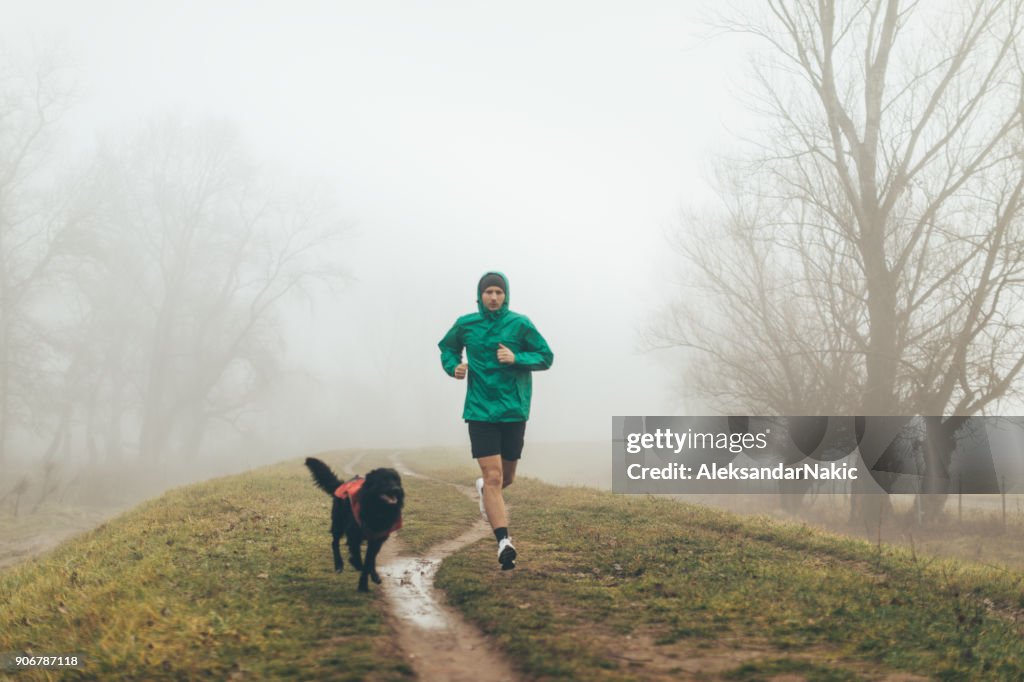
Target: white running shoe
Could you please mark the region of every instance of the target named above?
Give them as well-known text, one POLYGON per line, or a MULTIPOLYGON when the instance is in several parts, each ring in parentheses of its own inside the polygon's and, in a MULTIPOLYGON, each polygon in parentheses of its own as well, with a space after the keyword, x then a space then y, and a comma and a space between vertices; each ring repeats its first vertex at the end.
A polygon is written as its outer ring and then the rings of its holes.
POLYGON ((475 486, 478 496, 480 513, 485 521, 489 521, 484 503, 483 494, 483 487, 484 483, 482 477, 477 479, 476 478, 475 486))
POLYGON ((515 562, 517 554, 515 549, 510 539, 506 537, 499 541, 498 546, 498 560, 503 570, 515 569, 515 562))

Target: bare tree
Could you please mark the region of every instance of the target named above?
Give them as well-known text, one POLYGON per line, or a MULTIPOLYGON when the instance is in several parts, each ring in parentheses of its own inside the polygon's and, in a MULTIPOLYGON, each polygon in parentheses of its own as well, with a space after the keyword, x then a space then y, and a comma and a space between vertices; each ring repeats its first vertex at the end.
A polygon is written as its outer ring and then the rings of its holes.
MULTIPOLYGON (((719 186, 722 209, 699 225, 688 221, 676 242, 695 268, 692 283, 704 295, 699 316, 683 303, 673 308, 652 335, 652 344, 691 347, 702 357, 693 370, 698 387, 725 409, 783 414, 954 415, 929 424, 923 493, 934 492, 950 462, 952 436, 967 416, 995 412, 1006 399, 1019 395, 1024 343, 1021 297, 1024 292, 1024 67, 1020 58, 1023 0, 983 0, 929 4, 896 0, 768 0, 759 19, 725 22, 726 29, 756 35, 764 49, 754 71, 760 87, 759 109, 769 123, 744 159, 723 163, 719 186)), ((939 510, 945 499, 932 495, 927 502, 939 510)))
POLYGON ((70 100, 69 88, 54 55, 39 56, 27 64, 13 55, 0 55, 0 467, 6 461, 9 438, 16 427, 31 427, 34 416, 32 409, 42 378, 47 338, 38 314, 40 302, 52 277, 54 262, 61 256, 66 238, 76 219, 70 208, 73 192, 55 170, 52 162, 56 123, 67 110, 70 100))
POLYGON ((104 199, 102 219, 95 224, 93 265, 82 286, 87 295, 84 335, 92 339, 96 403, 87 409, 93 419, 106 419, 107 427, 91 426, 91 433, 105 433, 108 446, 130 428, 139 436, 130 446, 146 459, 196 454, 212 421, 234 422, 256 394, 274 379, 283 349, 279 316, 281 302, 315 285, 340 278, 339 225, 323 202, 311 192, 291 191, 275 185, 251 160, 233 128, 216 122, 195 125, 169 120, 154 124, 122 145, 109 145, 104 149, 95 192, 104 199))

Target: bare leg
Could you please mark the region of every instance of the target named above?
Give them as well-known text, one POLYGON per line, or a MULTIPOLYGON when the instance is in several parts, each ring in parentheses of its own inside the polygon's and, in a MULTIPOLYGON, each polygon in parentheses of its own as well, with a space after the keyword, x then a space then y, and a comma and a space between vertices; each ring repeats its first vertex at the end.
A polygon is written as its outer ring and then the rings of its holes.
POLYGON ((506 488, 513 483, 515 478, 518 460, 502 460, 503 477, 502 488, 506 488))
POLYGON ((504 479, 503 462, 499 454, 476 458, 481 470, 484 483, 483 490, 483 499, 486 512, 492 528, 507 527, 507 516, 501 490, 504 485, 504 479))
MULTIPOLYGON (((514 482, 518 460, 504 460, 503 458, 502 463, 503 472, 502 489, 506 488, 514 482)), ((511 515, 506 507, 506 524, 511 524, 511 515)))

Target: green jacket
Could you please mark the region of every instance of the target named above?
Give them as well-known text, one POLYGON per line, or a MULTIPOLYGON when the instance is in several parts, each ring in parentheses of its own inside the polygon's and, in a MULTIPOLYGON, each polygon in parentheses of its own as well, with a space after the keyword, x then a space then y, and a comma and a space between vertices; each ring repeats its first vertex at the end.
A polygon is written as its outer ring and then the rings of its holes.
POLYGON ((478 311, 458 318, 439 344, 442 366, 449 375, 454 376, 455 367, 462 362, 462 353, 465 348, 469 368, 463 418, 471 421, 504 422, 526 421, 529 416, 532 393, 532 371, 549 369, 553 360, 553 354, 545 340, 526 316, 509 310, 509 295, 508 280, 501 272, 493 272, 504 279, 506 298, 502 307, 496 311, 488 311, 477 297, 478 311), (499 342, 515 354, 515 362, 509 366, 498 363, 497 353, 499 342))

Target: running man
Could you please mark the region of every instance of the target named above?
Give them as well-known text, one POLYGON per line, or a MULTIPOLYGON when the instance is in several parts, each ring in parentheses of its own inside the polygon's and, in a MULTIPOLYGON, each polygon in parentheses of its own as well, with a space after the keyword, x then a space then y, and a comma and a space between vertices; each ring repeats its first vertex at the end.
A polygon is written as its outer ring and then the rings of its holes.
POLYGON ((509 536, 508 519, 501 490, 513 482, 523 447, 526 422, 529 416, 532 388, 532 371, 549 369, 553 360, 553 355, 545 340, 527 317, 509 310, 509 288, 507 279, 501 272, 487 272, 477 285, 477 312, 460 317, 439 343, 442 366, 449 375, 459 380, 468 378, 463 418, 468 424, 472 454, 479 464, 482 475, 476 483, 481 512, 491 525, 498 544, 498 560, 503 570, 515 568, 516 551, 509 536), (463 363, 463 348, 467 353, 463 363))

